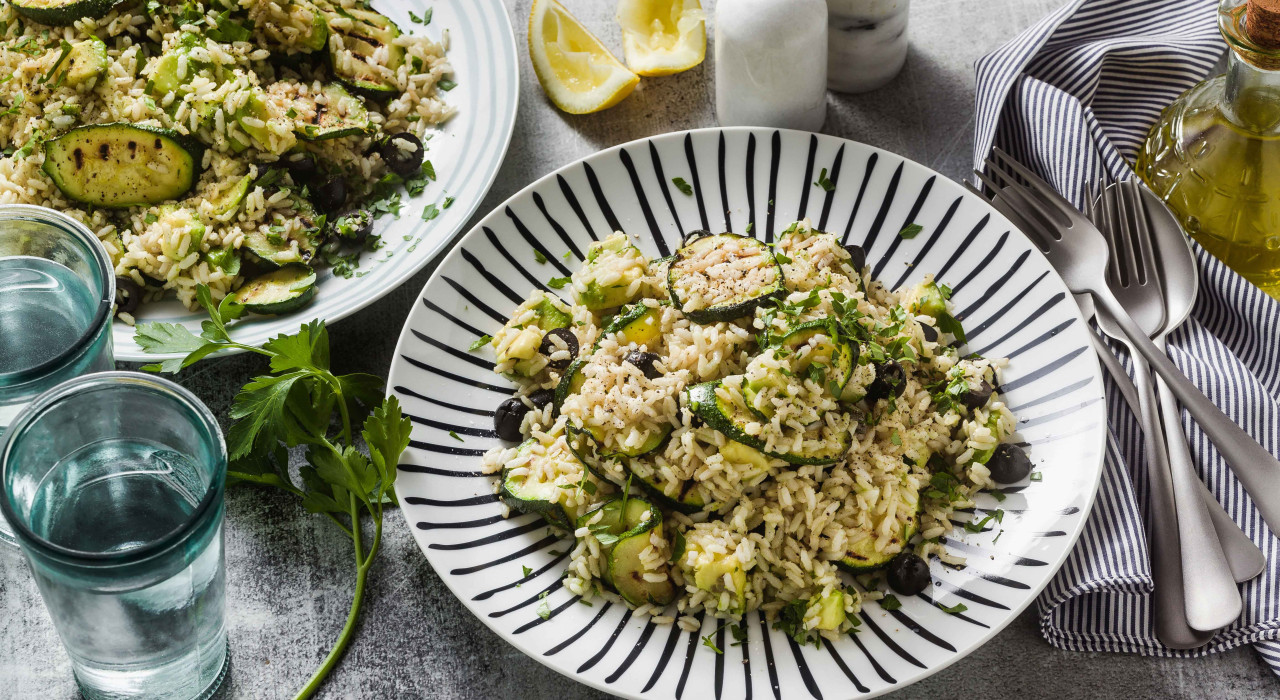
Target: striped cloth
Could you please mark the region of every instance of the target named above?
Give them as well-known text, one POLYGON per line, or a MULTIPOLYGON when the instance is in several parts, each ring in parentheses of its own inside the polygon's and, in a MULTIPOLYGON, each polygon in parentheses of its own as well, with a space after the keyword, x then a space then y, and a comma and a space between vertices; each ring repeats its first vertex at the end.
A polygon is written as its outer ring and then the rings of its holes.
MULTIPOLYGON (((1131 161, 1162 108, 1211 72, 1226 48, 1217 28, 1217 0, 1073 0, 977 63, 975 167, 996 144, 1036 170, 1078 206, 1092 181, 1131 177, 1131 161)), ((1042 633, 1051 644, 1068 650, 1121 651, 1172 657, 1197 656, 1251 643, 1275 672, 1280 673, 1280 541, 1266 527, 1249 498, 1206 437, 1184 413, 1183 420, 1203 480, 1270 561, 1267 572, 1242 587, 1246 607, 1241 619, 1200 650, 1174 651, 1161 646, 1154 635, 1149 605, 1152 582, 1143 528, 1146 493, 1140 428, 1113 385, 1109 385, 1110 440, 1098 499, 1077 547, 1038 601, 1042 633)), ((1280 305, 1196 246, 1202 289, 1191 319, 1171 337, 1171 358, 1203 391, 1274 454, 1280 454, 1280 305)))

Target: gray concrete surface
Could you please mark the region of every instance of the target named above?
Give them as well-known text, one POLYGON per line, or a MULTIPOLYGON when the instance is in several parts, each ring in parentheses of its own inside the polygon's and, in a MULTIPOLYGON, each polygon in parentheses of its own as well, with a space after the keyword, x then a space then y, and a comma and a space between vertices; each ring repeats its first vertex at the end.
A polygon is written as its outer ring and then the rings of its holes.
MULTIPOLYGON (((351 568, 349 543, 325 519, 304 513, 292 498, 239 486, 228 495, 227 532, 228 604, 232 665, 227 697, 290 698, 327 651, 342 624, 349 604, 351 568)), ((560 700, 601 697, 597 692, 553 673, 497 638, 453 597, 416 547, 401 516, 392 513, 359 634, 321 693, 322 697, 542 698, 560 700)), ((1058 0, 916 0, 911 19, 913 45, 905 72, 889 87, 865 96, 832 96, 825 131, 893 150, 959 179, 969 168, 972 136, 972 62, 1052 9, 1058 0)), ((973 655, 898 694, 902 698, 1252 698, 1280 696, 1280 683, 1248 648, 1194 660, 1171 661, 1124 655, 1068 653, 1053 649, 1040 637, 1034 612, 1027 612, 973 655)), ((507 161, 479 212, 486 213, 533 179, 601 148, 666 131, 715 125, 711 62, 683 74, 646 81, 629 99, 603 114, 575 117, 559 113, 544 99, 525 57, 521 64, 523 75, 519 119, 507 161)), ((70 698, 75 694, 67 660, 23 562, 0 552, 0 698, 70 698)), ((386 374, 402 321, 434 265, 373 306, 333 326, 331 336, 335 370, 386 374)), ((258 357, 241 356, 201 363, 179 378, 222 416, 237 388, 265 367, 258 357)), ((620 47, 610 1, 562 0, 612 46, 620 47)), ((529 0, 512 0, 509 11, 523 55, 529 0)))

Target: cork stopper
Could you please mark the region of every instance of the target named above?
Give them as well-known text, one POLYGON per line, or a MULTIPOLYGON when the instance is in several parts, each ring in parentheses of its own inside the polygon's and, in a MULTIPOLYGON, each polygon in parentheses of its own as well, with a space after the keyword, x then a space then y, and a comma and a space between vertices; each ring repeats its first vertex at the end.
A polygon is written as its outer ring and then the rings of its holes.
POLYGON ((1248 0, 1246 9, 1245 28, 1249 39, 1260 47, 1266 49, 1280 49, 1280 0, 1248 0))

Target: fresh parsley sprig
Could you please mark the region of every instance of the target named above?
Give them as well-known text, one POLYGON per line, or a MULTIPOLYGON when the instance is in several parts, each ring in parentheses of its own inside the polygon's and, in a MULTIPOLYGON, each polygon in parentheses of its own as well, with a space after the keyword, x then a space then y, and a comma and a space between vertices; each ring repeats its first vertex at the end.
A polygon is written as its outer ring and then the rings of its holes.
POLYGON ((342 656, 355 631, 365 593, 366 581, 381 543, 384 507, 397 505, 393 487, 400 456, 408 444, 411 424, 394 396, 383 398, 384 381, 369 374, 335 375, 331 370, 327 331, 323 321, 312 320, 294 334, 277 336, 258 348, 233 341, 226 325, 244 314, 244 308, 227 297, 215 307, 207 286, 197 289, 197 299, 209 315, 198 336, 176 323, 142 323, 135 330, 135 340, 148 353, 182 353, 184 357, 146 366, 144 370, 174 373, 222 349, 241 349, 268 357, 270 372, 254 378, 235 396, 230 413, 233 422, 228 432, 228 484, 246 482, 278 488, 296 496, 307 511, 324 514, 346 534, 353 542, 355 575, 353 598, 346 622, 327 657, 296 696, 300 699, 312 696, 342 656), (302 448, 306 463, 299 471, 300 485, 289 470, 289 448, 302 448), (374 533, 367 545, 361 522, 365 514, 373 519, 374 533), (368 453, 356 449, 357 428, 368 453))

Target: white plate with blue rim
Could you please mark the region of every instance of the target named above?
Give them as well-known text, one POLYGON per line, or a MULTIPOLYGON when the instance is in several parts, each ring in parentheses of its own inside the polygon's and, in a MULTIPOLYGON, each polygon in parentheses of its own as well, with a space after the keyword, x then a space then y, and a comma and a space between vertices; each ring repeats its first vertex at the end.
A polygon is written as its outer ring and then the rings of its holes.
POLYGON ((894 154, 847 140, 811 133, 738 128, 673 133, 624 144, 563 167, 513 196, 461 239, 426 285, 405 324, 390 372, 389 393, 398 397, 413 422, 412 442, 400 466, 397 487, 405 520, 433 568, 468 609, 507 641, 544 664, 591 687, 635 698, 769 698, 795 700, 871 697, 904 686, 959 660, 999 632, 1035 599, 1065 561, 1083 527, 1100 480, 1106 427, 1101 378, 1085 325, 1065 285, 1038 251, 987 203, 943 176, 894 154), (808 217, 816 227, 864 248, 874 275, 892 289, 912 284, 929 271, 949 285, 972 352, 1011 358, 1002 383, 1006 400, 1019 419, 1019 435, 1034 464, 1034 476, 1003 490, 1003 502, 983 493, 973 510, 954 513, 956 525, 986 521, 977 533, 959 527, 947 538, 954 553, 968 558, 963 568, 931 561, 932 586, 890 611, 868 602, 859 615, 858 631, 833 642, 801 646, 753 612, 744 617, 745 642, 735 645, 720 620, 705 616, 697 632, 653 623, 617 600, 584 605, 561 582, 572 540, 556 538, 534 514, 505 517, 491 477, 481 473, 481 454, 500 443, 493 430, 493 411, 515 388, 493 372, 491 349, 469 350, 479 336, 494 333, 533 288, 551 291, 547 280, 571 274, 590 242, 626 230, 648 256, 666 256, 692 230, 747 232, 768 242, 792 221, 808 217), (835 187, 829 191, 814 185, 823 168, 835 187), (913 239, 897 235, 910 223, 923 227, 913 239), (694 188, 687 196, 671 183, 678 176, 694 188))
MULTIPOLYGON (((382 217, 375 227, 386 247, 362 256, 359 275, 345 279, 320 268, 315 301, 295 314, 278 316, 248 316, 234 323, 230 332, 235 341, 256 346, 279 334, 296 332, 298 325, 312 318, 322 318, 332 323, 366 307, 394 289, 425 266, 439 252, 447 248, 486 196, 504 159, 515 124, 519 90, 518 55, 509 16, 502 0, 442 0, 432 3, 433 15, 427 27, 411 20, 409 13, 427 7, 383 0, 373 5, 403 28, 439 40, 446 31, 451 41, 446 55, 455 72, 456 87, 449 91, 447 101, 458 109, 455 116, 433 131, 425 145, 438 177, 418 196, 403 195, 403 205, 398 218, 382 217), (429 204, 439 206, 446 196, 453 198, 452 204, 431 221, 422 221, 421 213, 429 204)), ((203 310, 189 311, 176 300, 167 299, 144 306, 137 315, 138 321, 180 323, 196 334, 207 315, 203 310)), ((114 355, 120 361, 152 361, 179 355, 145 354, 133 339, 134 328, 118 321, 113 328, 114 355)))

